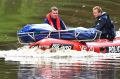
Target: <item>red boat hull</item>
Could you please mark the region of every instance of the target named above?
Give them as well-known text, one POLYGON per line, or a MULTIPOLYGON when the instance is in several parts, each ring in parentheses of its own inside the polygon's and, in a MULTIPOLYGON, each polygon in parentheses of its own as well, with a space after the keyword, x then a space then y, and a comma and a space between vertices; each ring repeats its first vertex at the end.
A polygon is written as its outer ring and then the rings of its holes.
POLYGON ((84 50, 89 51, 93 51, 98 53, 102 52, 103 53, 119 53, 120 51, 120 38, 117 38, 112 41, 108 41, 107 39, 99 39, 92 42, 82 42, 67 40, 57 39, 49 38, 45 38, 47 39, 43 39, 30 45, 30 48, 34 46, 38 46, 39 48, 43 50, 52 48, 56 49, 60 49, 60 50, 62 49, 67 50, 67 49, 80 51, 84 50))

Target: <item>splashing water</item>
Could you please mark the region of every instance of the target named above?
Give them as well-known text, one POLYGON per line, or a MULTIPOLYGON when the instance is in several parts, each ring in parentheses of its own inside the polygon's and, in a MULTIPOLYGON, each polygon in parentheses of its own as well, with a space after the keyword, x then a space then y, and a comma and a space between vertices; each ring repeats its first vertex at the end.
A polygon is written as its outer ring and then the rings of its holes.
MULTIPOLYGON (((73 63, 79 61, 83 63, 93 63, 100 60, 101 59, 113 59, 111 60, 115 59, 119 60, 120 58, 120 54, 118 53, 98 53, 91 51, 88 52, 84 50, 83 51, 69 50, 58 50, 54 52, 51 52, 49 49, 44 51, 41 50, 36 47, 32 48, 27 47, 29 46, 24 46, 22 47, 17 49, 17 50, 1 51, 0 52, 0 58, 4 58, 6 62, 7 61, 18 61, 22 64, 34 64, 44 60, 45 62, 49 62, 53 61, 51 62, 62 63, 73 63)), ((120 31, 117 31, 119 32, 115 32, 117 33, 117 37, 118 37, 120 33, 119 33, 120 31)))
POLYGON ((119 53, 105 53, 107 54, 101 53, 91 52, 83 51, 67 50, 59 50, 55 52, 51 52, 50 50, 43 51, 39 49, 37 49, 37 47, 29 49, 29 47, 27 46, 23 46, 25 47, 18 48, 17 50, 1 51, 0 52, 0 58, 4 58, 6 62, 7 61, 19 61, 21 65, 22 64, 35 64, 41 61, 51 62, 52 60, 52 62, 61 63, 73 63, 79 61, 81 61, 83 63, 93 63, 100 60, 101 59, 119 59, 120 55, 119 53))

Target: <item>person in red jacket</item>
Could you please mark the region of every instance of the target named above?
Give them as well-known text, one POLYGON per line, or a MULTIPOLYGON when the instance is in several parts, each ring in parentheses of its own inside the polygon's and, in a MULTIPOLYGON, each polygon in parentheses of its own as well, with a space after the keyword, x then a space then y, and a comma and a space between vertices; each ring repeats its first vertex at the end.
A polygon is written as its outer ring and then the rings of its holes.
POLYGON ((51 7, 51 12, 47 14, 45 19, 44 23, 46 23, 52 26, 57 30, 65 30, 66 28, 66 26, 60 17, 59 18, 58 12, 58 8, 56 7, 51 7))

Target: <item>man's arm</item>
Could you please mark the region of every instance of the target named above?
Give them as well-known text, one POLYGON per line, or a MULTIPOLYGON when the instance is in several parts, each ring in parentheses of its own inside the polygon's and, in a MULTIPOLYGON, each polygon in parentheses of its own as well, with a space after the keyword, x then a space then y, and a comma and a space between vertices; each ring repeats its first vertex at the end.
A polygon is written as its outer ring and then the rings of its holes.
POLYGON ((48 19, 46 17, 44 20, 44 24, 45 23, 49 24, 48 19))
POLYGON ((60 21, 60 23, 62 30, 66 30, 67 28, 64 22, 64 20, 63 22, 61 18, 60 21))
POLYGON ((105 22, 106 24, 106 19, 102 18, 100 18, 96 24, 95 27, 97 30, 101 30, 102 27, 103 29, 105 22))

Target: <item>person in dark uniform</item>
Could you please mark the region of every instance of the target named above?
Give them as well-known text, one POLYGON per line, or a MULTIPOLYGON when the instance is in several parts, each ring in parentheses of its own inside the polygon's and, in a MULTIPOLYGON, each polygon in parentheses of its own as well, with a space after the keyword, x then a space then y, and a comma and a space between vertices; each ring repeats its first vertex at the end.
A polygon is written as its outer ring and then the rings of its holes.
POLYGON ((109 16, 106 12, 103 12, 101 7, 100 6, 97 6, 93 7, 93 14, 96 19, 95 26, 93 27, 102 32, 101 37, 103 39, 107 39, 111 40, 115 38, 116 34, 115 33, 115 28, 109 16))
POLYGON ((44 23, 46 23, 52 26, 57 30, 65 30, 66 28, 66 26, 60 17, 59 18, 58 12, 58 8, 56 7, 51 7, 51 12, 47 14, 45 19, 44 23))

